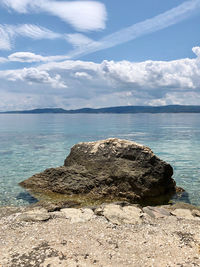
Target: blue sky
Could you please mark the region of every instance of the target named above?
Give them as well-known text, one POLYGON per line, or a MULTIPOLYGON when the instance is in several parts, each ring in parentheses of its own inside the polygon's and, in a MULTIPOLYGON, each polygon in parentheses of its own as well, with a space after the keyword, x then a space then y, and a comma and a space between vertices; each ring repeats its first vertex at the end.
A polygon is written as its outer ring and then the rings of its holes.
POLYGON ((0 0, 0 100, 0 110, 15 110, 51 107, 73 108, 130 105, 200 104, 200 15, 200 0, 190 0, 186 1, 176 0, 162 1, 158 0, 94 1, 18 0, 0 0))

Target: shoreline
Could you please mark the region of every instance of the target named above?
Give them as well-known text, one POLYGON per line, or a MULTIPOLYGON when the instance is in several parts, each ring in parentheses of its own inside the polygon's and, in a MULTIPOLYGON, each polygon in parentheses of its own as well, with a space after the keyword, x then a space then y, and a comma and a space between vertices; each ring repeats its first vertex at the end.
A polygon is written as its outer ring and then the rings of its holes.
POLYGON ((43 267, 52 266, 52 267, 63 266, 73 267, 78 266, 84 267, 93 266, 105 267, 118 266, 164 266, 191 266, 200 265, 200 209, 188 204, 176 204, 171 206, 167 205, 156 207, 147 207, 142 209, 137 205, 132 205, 125 203, 113 203, 91 208, 63 208, 53 211, 49 211, 40 206, 36 207, 23 207, 16 208, 10 207, 0 208, 0 262, 3 267, 39 266, 43 267))

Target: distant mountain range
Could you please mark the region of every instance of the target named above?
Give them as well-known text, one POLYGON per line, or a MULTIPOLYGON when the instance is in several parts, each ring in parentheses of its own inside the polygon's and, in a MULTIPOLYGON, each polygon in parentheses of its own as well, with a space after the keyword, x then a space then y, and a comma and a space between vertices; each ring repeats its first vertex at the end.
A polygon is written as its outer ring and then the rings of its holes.
POLYGON ((124 106, 110 107, 94 109, 92 108, 86 108, 71 110, 67 110, 60 108, 46 108, 29 110, 13 111, 0 112, 0 114, 32 114, 53 113, 73 114, 82 113, 115 113, 119 114, 134 113, 200 113, 200 106, 188 105, 170 105, 166 106, 124 106))

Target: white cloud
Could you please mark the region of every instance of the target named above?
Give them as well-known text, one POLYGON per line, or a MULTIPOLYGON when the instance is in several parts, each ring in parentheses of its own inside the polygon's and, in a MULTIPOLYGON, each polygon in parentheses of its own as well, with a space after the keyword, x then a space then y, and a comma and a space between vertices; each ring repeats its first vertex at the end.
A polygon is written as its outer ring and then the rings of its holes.
POLYGON ((110 61, 104 61, 100 64, 91 62, 77 61, 70 60, 61 62, 54 63, 54 62, 41 65, 38 67, 40 70, 61 72, 63 73, 74 72, 74 76, 79 78, 88 76, 97 78, 111 87, 123 90, 129 88, 134 91, 142 90, 148 92, 155 91, 155 90, 163 92, 167 90, 200 90, 200 67, 198 57, 195 59, 191 59, 187 58, 173 61, 146 61, 137 63, 137 62, 122 61, 118 62, 110 61))
POLYGON ((1 0, 1 4, 20 13, 29 13, 33 12, 37 13, 42 12, 46 12, 50 14, 58 17, 64 21, 70 24, 75 28, 80 31, 100 30, 105 28, 106 15, 106 11, 105 7, 101 2, 95 1, 64 1, 42 0, 1 0))
POLYGON ((68 61, 56 62, 52 62, 40 65, 38 68, 40 70, 44 70, 48 71, 57 70, 68 71, 72 70, 73 71, 84 70, 98 72, 100 68, 101 65, 97 63, 84 61, 78 60, 66 60, 68 61))
POLYGON ((95 1, 65 1, 61 2, 57 1, 43 1, 41 8, 46 11, 61 18, 63 20, 69 23, 78 30, 80 31, 95 30, 100 30, 105 28, 106 12, 105 7, 102 3, 95 1))
MULTIPOLYGON (((3 90, 9 92, 18 92, 21 94, 27 91, 35 95, 41 95, 42 100, 44 95, 48 95, 48 102, 63 107, 76 108, 86 106, 94 107, 99 106, 132 105, 153 105, 176 104, 200 104, 200 70, 199 57, 191 59, 187 58, 171 61, 146 61, 137 63, 125 61, 116 62, 112 61, 104 61, 100 64, 91 62, 69 60, 61 62, 48 62, 37 67, 14 70, 10 70, 0 71, 0 79, 1 85, 0 92, 3 90)), ((22 54, 21 57, 29 61, 29 56, 34 58, 35 54, 27 56, 22 54)), ((39 101, 38 106, 44 105, 44 102, 39 101)), ((198 51, 198 46, 193 51, 198 51)))
POLYGON ((44 84, 48 84, 54 88, 67 88, 67 85, 61 80, 61 76, 58 74, 57 74, 53 77, 49 76, 51 75, 45 71, 39 71, 39 70, 35 68, 31 68, 29 69, 24 69, 21 78, 20 76, 21 80, 26 81, 30 84, 35 83, 44 84))
POLYGON ((85 72, 75 72, 74 76, 78 78, 91 79, 92 79, 92 76, 85 72))
POLYGON ((192 50, 194 54, 198 57, 200 57, 200 47, 193 47, 192 50))
POLYGON ((43 56, 30 52, 15 52, 17 53, 10 54, 6 60, 8 61, 12 61, 25 63, 42 62, 50 62, 60 60, 68 59, 68 57, 66 56, 43 56))
POLYGON ((0 77, 6 78, 9 81, 15 82, 18 81, 26 82, 30 85, 35 84, 46 84, 54 88, 67 88, 67 86, 62 80, 60 75, 58 74, 53 75, 55 76, 51 76, 48 72, 39 70, 36 68, 23 68, 25 69, 17 70, 12 70, 4 71, 0 72, 0 77))
POLYGON ((27 52, 17 52, 15 53, 14 53, 8 56, 8 58, 10 61, 23 62, 30 63, 34 62, 38 62, 45 61, 45 58, 43 56, 34 54, 35 53, 27 52))
POLYGON ((169 62, 157 61, 147 61, 139 63, 133 63, 126 61, 117 62, 109 61, 104 61, 101 66, 102 70, 109 79, 117 84, 118 83, 135 86, 139 88, 146 88, 150 90, 154 88, 187 88, 194 89, 199 87, 200 77, 198 77, 200 70, 195 62, 191 59, 183 59, 169 62))

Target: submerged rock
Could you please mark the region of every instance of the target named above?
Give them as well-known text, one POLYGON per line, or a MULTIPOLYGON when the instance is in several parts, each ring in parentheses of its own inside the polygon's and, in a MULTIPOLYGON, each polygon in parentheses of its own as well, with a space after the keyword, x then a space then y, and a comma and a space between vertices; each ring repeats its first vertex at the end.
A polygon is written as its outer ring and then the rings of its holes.
POLYGON ((30 178, 20 183, 23 187, 39 192, 44 191, 48 191, 71 195, 77 194, 78 196, 83 195, 93 199, 107 198, 124 199, 133 202, 143 200, 150 198, 160 197, 175 191, 175 182, 172 178, 173 170, 171 166, 157 157, 148 147, 130 141, 113 138, 92 142, 79 143, 73 146, 69 155, 66 159, 63 166, 56 168, 50 168, 41 173, 34 175, 30 178))

